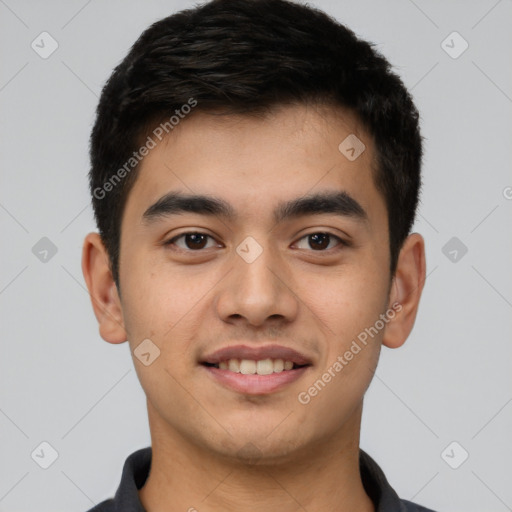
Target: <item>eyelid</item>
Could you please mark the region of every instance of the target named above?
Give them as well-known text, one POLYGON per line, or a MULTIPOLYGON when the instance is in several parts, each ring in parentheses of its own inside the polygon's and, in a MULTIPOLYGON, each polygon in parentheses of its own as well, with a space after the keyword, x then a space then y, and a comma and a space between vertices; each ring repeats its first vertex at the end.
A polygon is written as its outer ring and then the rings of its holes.
MULTIPOLYGON (((163 246, 170 246, 175 245, 175 241, 187 235, 200 235, 205 236, 213 240, 218 244, 219 243, 214 236, 208 233, 200 231, 194 231, 187 231, 174 236, 172 238, 163 241, 163 246)), ((202 253, 205 249, 194 250, 188 249, 184 249, 178 246, 175 250, 192 253, 202 253)), ((207 248, 210 249, 211 247, 207 248)))
MULTIPOLYGON (((345 239, 327 230, 316 229, 318 230, 304 234, 294 242, 294 245, 311 235, 318 234, 324 234, 336 239, 338 243, 334 248, 318 251, 311 250, 311 252, 320 253, 327 253, 333 250, 336 250, 336 247, 350 247, 351 243, 345 239)), ((214 236, 202 231, 187 231, 174 236, 163 242, 164 247, 174 245, 176 240, 191 234, 202 235, 212 239, 217 243, 219 243, 214 236)), ((177 247, 175 250, 192 253, 202 253, 205 249, 194 250, 177 247)))
POLYGON ((329 253, 334 250, 338 247, 350 247, 351 243, 345 239, 327 230, 320 230, 313 231, 305 234, 298 238, 294 245, 304 239, 312 235, 317 234, 321 234, 328 235, 331 239, 333 238, 337 240, 338 244, 334 247, 330 249, 318 251, 310 250, 311 252, 318 253, 329 253))

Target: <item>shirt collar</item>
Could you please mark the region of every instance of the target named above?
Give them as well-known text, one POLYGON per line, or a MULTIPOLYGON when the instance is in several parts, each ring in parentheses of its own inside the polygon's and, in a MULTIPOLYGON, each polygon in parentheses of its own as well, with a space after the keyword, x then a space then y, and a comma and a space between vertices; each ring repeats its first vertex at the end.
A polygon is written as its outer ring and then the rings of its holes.
MULTIPOLYGON (((115 507, 107 509, 117 512, 146 512, 139 499, 138 490, 143 487, 149 474, 152 455, 152 447, 147 447, 133 453, 125 460, 121 481, 113 500, 108 500, 115 507)), ((360 449, 360 470, 364 488, 376 507, 376 512, 386 512, 429 511, 421 507, 416 508, 412 503, 401 500, 388 482, 382 470, 372 458, 364 451, 360 449), (415 508, 409 508, 408 503, 415 508)))

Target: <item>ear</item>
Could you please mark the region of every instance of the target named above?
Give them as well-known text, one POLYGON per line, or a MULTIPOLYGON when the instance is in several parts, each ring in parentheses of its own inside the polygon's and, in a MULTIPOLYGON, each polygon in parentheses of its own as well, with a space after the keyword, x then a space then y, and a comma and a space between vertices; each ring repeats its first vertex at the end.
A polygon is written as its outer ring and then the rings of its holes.
POLYGON ((122 311, 121 303, 117 288, 113 279, 108 254, 98 233, 89 233, 84 240, 82 255, 82 270, 89 292, 94 312, 98 322, 100 335, 106 341, 113 344, 125 342, 127 338, 122 311))
POLYGON ((383 345, 392 348, 397 348, 403 345, 413 328, 425 280, 426 264, 425 260, 424 239, 419 233, 413 233, 406 238, 399 255, 396 271, 391 284, 390 294, 388 307, 394 309, 396 313, 393 319, 388 322, 383 337, 383 345))

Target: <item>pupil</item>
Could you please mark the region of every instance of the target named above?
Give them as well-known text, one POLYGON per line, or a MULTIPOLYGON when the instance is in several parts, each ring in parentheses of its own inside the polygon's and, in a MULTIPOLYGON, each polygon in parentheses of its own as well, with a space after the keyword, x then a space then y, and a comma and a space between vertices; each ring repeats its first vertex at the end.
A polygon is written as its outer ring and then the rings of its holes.
POLYGON ((188 239, 187 240, 187 246, 190 248, 202 248, 204 245, 204 239, 206 238, 204 234, 191 234, 187 235, 188 239), (189 243, 192 239, 192 246, 194 247, 190 247, 191 244, 189 243), (200 239, 202 238, 203 240, 200 239), (202 241, 202 246, 201 244, 202 241))
POLYGON ((324 233, 320 233, 316 234, 310 235, 310 245, 313 249, 318 249, 318 248, 322 249, 327 247, 329 244, 329 235, 324 233), (319 246, 321 247, 315 247, 315 245, 319 246), (318 242, 320 238, 320 242, 318 244, 318 242), (313 242, 312 244, 311 242, 312 240, 313 242), (323 239, 323 244, 322 242, 323 239))

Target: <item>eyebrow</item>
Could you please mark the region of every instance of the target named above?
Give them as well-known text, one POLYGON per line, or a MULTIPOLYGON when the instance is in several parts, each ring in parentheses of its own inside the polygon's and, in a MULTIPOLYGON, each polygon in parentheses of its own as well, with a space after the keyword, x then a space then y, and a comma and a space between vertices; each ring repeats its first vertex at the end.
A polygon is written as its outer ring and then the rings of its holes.
MULTIPOLYGON (((334 191, 314 194, 279 203, 273 213, 275 224, 308 215, 333 214, 340 216, 352 218, 359 221, 368 221, 368 214, 356 200, 344 191, 334 191)), ((159 199, 146 210, 141 217, 147 225, 161 218, 186 213, 191 213, 209 216, 218 216, 228 220, 235 220, 236 212, 231 204, 220 198, 197 194, 187 194, 180 192, 170 192, 159 199)))

